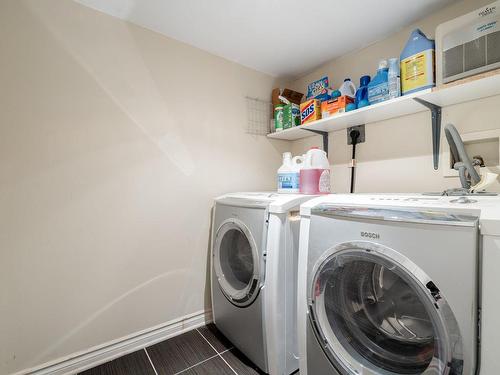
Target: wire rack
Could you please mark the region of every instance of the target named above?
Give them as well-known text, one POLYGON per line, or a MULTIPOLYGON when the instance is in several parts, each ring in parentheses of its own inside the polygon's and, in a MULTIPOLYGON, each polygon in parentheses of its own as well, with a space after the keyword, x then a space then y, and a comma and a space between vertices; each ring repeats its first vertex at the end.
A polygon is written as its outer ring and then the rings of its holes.
POLYGON ((256 135, 266 135, 270 133, 272 121, 271 118, 272 103, 269 101, 265 101, 257 98, 245 97, 247 106, 247 120, 246 133, 256 135))

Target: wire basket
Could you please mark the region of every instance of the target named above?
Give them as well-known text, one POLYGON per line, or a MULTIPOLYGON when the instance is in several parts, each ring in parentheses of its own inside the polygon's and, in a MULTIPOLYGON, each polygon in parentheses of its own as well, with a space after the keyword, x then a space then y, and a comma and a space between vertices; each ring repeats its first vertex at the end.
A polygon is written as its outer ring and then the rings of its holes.
POLYGON ((265 101, 257 98, 245 97, 247 106, 247 120, 246 133, 256 135, 266 135, 270 133, 271 125, 271 117, 272 103, 269 101, 265 101))

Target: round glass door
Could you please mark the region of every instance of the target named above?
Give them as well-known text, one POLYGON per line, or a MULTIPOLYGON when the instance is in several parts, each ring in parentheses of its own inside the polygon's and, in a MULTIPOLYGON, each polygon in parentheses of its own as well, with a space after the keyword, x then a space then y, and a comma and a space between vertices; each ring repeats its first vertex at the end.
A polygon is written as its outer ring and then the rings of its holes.
POLYGON ((254 301, 258 294, 259 289, 260 269, 259 258, 255 242, 249 230, 241 221, 235 219, 231 219, 224 222, 217 231, 214 246, 213 261, 215 273, 222 291, 228 300, 232 303, 238 306, 248 306, 254 301))
POLYGON ((349 246, 323 259, 317 267, 309 297, 310 305, 310 315, 316 335, 328 357, 336 367, 346 374, 360 373, 388 375, 397 374, 459 374, 459 372, 449 372, 453 357, 452 350, 448 341, 449 333, 458 334, 449 330, 451 326, 454 331, 458 329, 454 317, 449 327, 438 305, 446 304, 444 311, 449 308, 435 285, 420 281, 407 270, 417 268, 408 268, 381 253, 366 248, 366 244, 360 246, 349 246))

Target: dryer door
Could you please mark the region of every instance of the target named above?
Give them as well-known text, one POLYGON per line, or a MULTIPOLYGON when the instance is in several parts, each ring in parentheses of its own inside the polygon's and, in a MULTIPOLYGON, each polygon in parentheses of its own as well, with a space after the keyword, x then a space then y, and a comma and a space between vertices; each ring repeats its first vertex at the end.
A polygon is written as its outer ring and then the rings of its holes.
POLYGON ((331 362, 343 374, 364 374, 391 375, 396 374, 457 375, 462 373, 461 365, 462 345, 457 323, 449 307, 437 288, 427 276, 406 258, 393 250, 380 245, 362 241, 342 244, 332 249, 319 260, 313 272, 314 277, 309 296, 309 316, 317 338, 331 362))
POLYGON ((230 302, 238 306, 242 307, 250 305, 256 298, 260 289, 260 262, 256 243, 248 227, 241 221, 233 218, 224 221, 217 231, 213 251, 213 266, 218 282, 223 293, 230 302))

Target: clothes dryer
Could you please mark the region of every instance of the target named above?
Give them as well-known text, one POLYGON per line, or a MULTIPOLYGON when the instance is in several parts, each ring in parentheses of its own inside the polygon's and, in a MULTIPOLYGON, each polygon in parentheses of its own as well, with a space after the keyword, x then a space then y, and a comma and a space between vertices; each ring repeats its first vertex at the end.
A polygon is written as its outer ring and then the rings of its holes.
POLYGON ((299 205, 313 196, 267 193, 236 193, 222 196, 216 199, 213 219, 211 283, 213 316, 216 327, 245 355, 264 372, 278 375, 291 374, 298 369, 298 355, 296 331, 296 300, 298 237, 300 220, 299 205))

